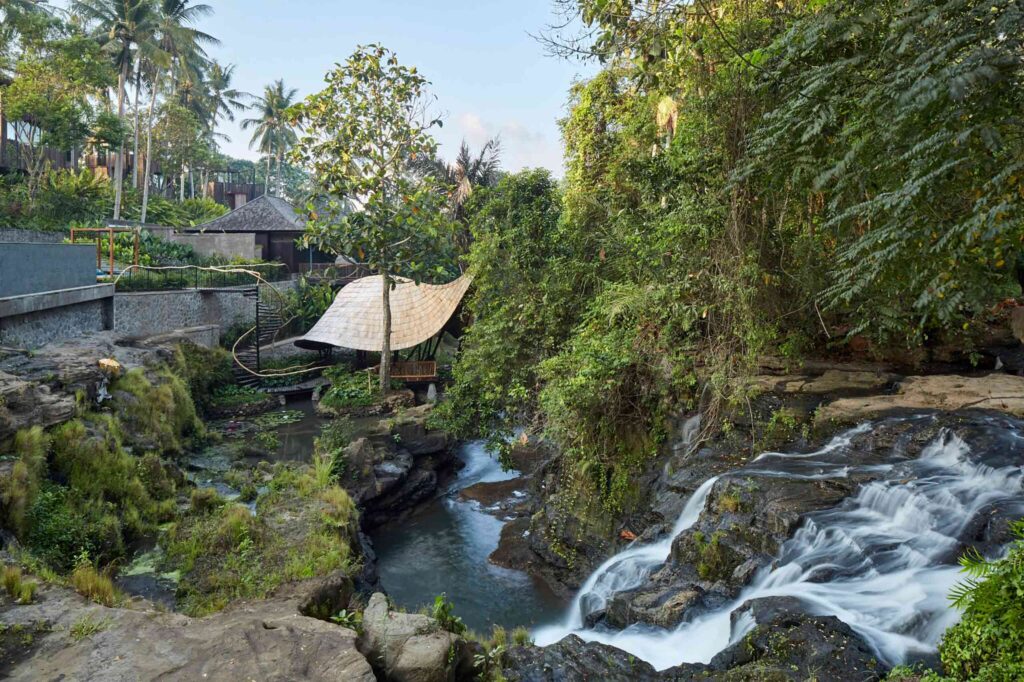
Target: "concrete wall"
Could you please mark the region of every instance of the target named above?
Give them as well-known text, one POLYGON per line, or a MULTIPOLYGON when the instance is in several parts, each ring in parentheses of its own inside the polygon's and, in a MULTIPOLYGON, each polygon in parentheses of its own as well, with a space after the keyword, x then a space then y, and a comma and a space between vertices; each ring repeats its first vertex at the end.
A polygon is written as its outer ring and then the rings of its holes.
POLYGON ((114 286, 109 284, 95 285, 12 297, 0 298, 0 345, 21 348, 36 348, 50 342, 77 337, 85 333, 113 328, 113 308, 114 286))
POLYGON ((218 233, 186 234, 182 233, 170 235, 164 238, 171 242, 191 246, 199 256, 218 256, 229 259, 236 258, 244 258, 249 259, 260 256, 258 255, 254 233, 218 233))
POLYGON ((0 243, 0 298, 94 285, 96 281, 95 246, 86 244, 71 245, 59 244, 0 243))
POLYGON ((68 233, 64 231, 55 232, 53 231, 41 231, 0 227, 0 243, 4 242, 19 243, 62 243, 64 239, 69 237, 68 233))

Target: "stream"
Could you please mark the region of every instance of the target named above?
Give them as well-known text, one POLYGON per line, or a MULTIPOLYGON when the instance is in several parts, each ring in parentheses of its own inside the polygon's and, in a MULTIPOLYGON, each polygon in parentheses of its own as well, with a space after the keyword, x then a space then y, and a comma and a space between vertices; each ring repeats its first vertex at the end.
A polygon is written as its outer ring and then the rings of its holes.
POLYGON ((1023 468, 1024 446, 1020 422, 992 417, 964 439, 946 429, 914 459, 906 459, 895 447, 887 463, 860 465, 850 437, 874 429, 877 424, 865 424, 841 434, 819 450, 806 453, 765 453, 728 476, 818 479, 841 477, 868 470, 877 477, 833 509, 808 514, 794 536, 785 542, 772 565, 761 570, 735 601, 670 630, 637 625, 618 631, 602 627, 584 628, 585 616, 601 609, 613 593, 639 586, 651 572, 668 559, 672 538, 696 523, 716 479, 709 480, 692 494, 670 536, 652 544, 630 546, 601 565, 587 580, 567 612, 557 624, 535 630, 537 645, 548 645, 571 633, 625 650, 662 670, 685 662, 705 663, 732 643, 741 639, 753 625, 749 617, 739 617, 732 626, 731 614, 744 603, 757 598, 786 596, 801 599, 813 615, 834 615, 855 629, 889 665, 915 660, 933 652, 943 631, 958 619, 946 595, 963 577, 956 563, 967 527, 980 515, 996 505, 1024 514, 1023 468))
POLYGON ((458 492, 477 483, 512 480, 520 475, 517 471, 503 471, 497 460, 484 447, 483 443, 475 441, 461 445, 457 454, 464 464, 446 493, 407 519, 378 528, 372 536, 382 585, 397 605, 413 610, 432 603, 437 595, 445 593, 467 626, 481 632, 488 632, 493 624, 511 628, 554 621, 567 606, 541 582, 522 572, 498 567, 488 562, 488 556, 496 549, 505 520, 483 510, 478 502, 459 498, 458 492))

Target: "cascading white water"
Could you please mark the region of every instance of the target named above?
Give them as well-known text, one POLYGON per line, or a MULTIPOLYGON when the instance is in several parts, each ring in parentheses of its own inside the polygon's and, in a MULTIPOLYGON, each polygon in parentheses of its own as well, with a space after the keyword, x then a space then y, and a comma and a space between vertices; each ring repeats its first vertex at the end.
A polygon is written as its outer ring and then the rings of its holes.
MULTIPOLYGON (((944 434, 923 450, 918 460, 858 466, 883 475, 835 508, 809 515, 795 535, 784 543, 774 567, 759 573, 736 601, 670 631, 637 625, 618 631, 584 627, 585 615, 603 607, 613 593, 639 586, 650 572, 667 559, 673 537, 695 523, 717 478, 709 480, 691 496, 670 537, 648 546, 632 546, 605 562, 586 582, 563 623, 535 631, 538 644, 550 644, 573 632, 585 640, 604 642, 634 654, 660 670, 685 662, 708 662, 717 653, 744 636, 753 622, 741 616, 733 627, 731 613, 751 599, 784 596, 800 598, 814 614, 836 616, 860 633, 887 663, 903 662, 911 654, 933 651, 942 632, 957 619, 946 595, 961 576, 953 564, 962 532, 980 510, 992 503, 1013 498, 1024 502, 1021 466, 995 468, 971 459, 969 446, 953 434, 944 434)), ((842 476, 859 469, 846 452, 854 436, 871 428, 863 425, 837 437, 821 450, 806 454, 766 453, 755 460, 759 468, 736 471, 740 475, 784 475, 807 479, 842 476), (762 467, 773 457, 776 461, 770 470, 762 467)))

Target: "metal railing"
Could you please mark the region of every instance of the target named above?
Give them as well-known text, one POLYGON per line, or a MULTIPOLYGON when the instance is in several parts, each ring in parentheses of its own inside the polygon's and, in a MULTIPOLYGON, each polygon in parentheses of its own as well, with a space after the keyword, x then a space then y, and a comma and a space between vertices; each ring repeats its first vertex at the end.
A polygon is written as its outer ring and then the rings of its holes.
POLYGON ((259 281, 272 282, 288 281, 292 275, 285 264, 275 263, 256 264, 231 265, 212 267, 186 266, 158 267, 139 266, 127 268, 116 280, 116 290, 121 292, 175 290, 186 289, 214 289, 257 285, 259 281))

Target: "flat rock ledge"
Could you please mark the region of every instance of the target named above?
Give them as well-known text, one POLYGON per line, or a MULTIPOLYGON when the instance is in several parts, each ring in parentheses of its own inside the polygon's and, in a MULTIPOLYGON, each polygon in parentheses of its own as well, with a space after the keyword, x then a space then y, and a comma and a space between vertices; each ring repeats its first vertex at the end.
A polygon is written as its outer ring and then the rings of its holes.
POLYGON ((940 375, 909 376, 896 383, 896 393, 856 397, 840 398, 818 408, 817 417, 818 422, 829 421, 847 423, 876 417, 886 413, 901 410, 928 410, 951 411, 970 409, 984 409, 1000 411, 1016 417, 1024 417, 1024 377, 1001 373, 994 373, 980 376, 940 375))
POLYGON ((36 603, 7 607, 0 617, 9 629, 19 624, 25 631, 39 632, 29 655, 11 663, 0 675, 13 680, 92 680, 110 682, 145 680, 254 680, 278 681, 295 680, 375 682, 376 678, 368 661, 357 649, 355 631, 301 614, 302 598, 280 598, 234 605, 223 612, 199 619, 142 608, 108 608, 94 604, 65 588, 48 586, 40 590, 36 603))

